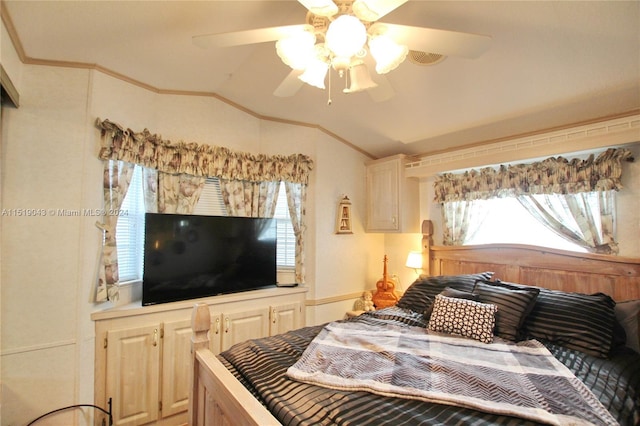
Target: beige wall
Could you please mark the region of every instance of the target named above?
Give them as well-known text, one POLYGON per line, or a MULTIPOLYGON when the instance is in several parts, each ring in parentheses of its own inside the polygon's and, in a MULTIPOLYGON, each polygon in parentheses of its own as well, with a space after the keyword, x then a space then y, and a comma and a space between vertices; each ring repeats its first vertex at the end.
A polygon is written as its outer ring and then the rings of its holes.
MULTIPOLYGON (((347 307, 351 308, 354 295, 375 284, 384 247, 384 236, 363 233, 364 183, 365 156, 315 129, 260 120, 213 97, 157 94, 93 70, 31 65, 23 65, 21 71, 21 108, 3 109, 2 170, 2 201, 4 209, 44 209, 48 214, 40 217, 2 216, 2 425, 22 424, 49 410, 72 404, 93 402, 93 361, 94 333, 90 313, 106 306, 90 304, 101 236, 93 217, 64 217, 49 210, 95 208, 101 207, 102 164, 96 157, 99 144, 99 133, 94 124, 96 118, 109 119, 136 130, 147 128, 169 140, 181 140, 225 146, 235 150, 273 154, 304 153, 315 160, 308 200, 307 271, 310 305, 307 310, 307 323, 315 323, 342 318, 347 307), (354 234, 337 236, 334 231, 337 203, 344 193, 353 200, 354 234)), ((86 420, 69 414, 50 420, 51 424, 85 424, 86 420)))

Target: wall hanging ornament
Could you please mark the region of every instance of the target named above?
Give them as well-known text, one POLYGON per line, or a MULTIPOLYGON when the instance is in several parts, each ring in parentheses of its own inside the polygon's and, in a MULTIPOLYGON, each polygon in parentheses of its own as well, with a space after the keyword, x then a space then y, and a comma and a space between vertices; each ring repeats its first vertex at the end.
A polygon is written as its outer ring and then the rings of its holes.
POLYGON ((352 234, 351 203, 348 197, 345 195, 341 200, 338 206, 337 214, 336 227, 336 234, 352 234))

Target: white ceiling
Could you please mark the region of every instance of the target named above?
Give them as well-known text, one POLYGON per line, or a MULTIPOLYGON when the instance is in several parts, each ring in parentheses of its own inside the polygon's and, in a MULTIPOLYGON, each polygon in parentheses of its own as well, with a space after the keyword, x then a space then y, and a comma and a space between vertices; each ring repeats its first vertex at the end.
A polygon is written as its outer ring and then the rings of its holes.
POLYGON ((40 60, 70 61, 97 65, 160 90, 212 92, 263 116, 318 125, 377 158, 398 153, 423 154, 634 111, 640 109, 640 1, 410 1, 380 20, 385 22, 474 33, 492 36, 491 48, 477 60, 451 57, 433 66, 419 66, 407 61, 386 76, 396 95, 386 101, 374 102, 367 92, 345 95, 335 74, 333 79, 332 106, 327 106, 328 92, 306 85, 293 97, 277 98, 272 93, 291 70, 278 59, 273 42, 247 46, 207 50, 194 46, 191 38, 195 35, 304 23, 306 9, 295 1, 3 1, 27 57, 40 60))

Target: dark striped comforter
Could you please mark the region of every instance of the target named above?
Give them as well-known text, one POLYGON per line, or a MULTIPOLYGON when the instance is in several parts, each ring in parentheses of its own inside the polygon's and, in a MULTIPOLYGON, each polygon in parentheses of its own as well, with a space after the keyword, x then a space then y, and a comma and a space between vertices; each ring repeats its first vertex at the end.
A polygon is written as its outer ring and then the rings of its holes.
MULTIPOLYGON (((339 391, 294 381, 286 376, 286 370, 297 361, 309 343, 323 327, 315 326, 292 331, 281 335, 244 342, 220 354, 219 358, 229 369, 284 425, 380 425, 384 424, 403 425, 533 425, 537 423, 516 418, 490 414, 479 411, 406 399, 386 397, 362 391, 356 392, 339 391)), ((601 359, 559 346, 546 344, 550 351, 593 391, 596 396, 622 425, 636 425, 640 423, 640 356, 631 351, 621 351, 610 359, 601 359)), ((363 321, 383 327, 388 323, 425 326, 422 315, 397 308, 378 310, 346 321, 363 321)))

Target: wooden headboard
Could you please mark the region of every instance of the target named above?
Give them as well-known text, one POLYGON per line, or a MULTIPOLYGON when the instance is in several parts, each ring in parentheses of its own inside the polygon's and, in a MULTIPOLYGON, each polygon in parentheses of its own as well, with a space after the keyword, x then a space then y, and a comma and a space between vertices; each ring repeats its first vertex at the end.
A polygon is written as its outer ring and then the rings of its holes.
POLYGON ((426 220, 422 223, 423 243, 423 269, 433 276, 442 275, 452 275, 490 271, 494 271, 494 279, 572 292, 589 293, 604 292, 617 301, 640 299, 640 259, 572 252, 532 246, 512 244, 497 244, 466 246, 436 246, 432 244, 433 227, 431 221, 426 220))

